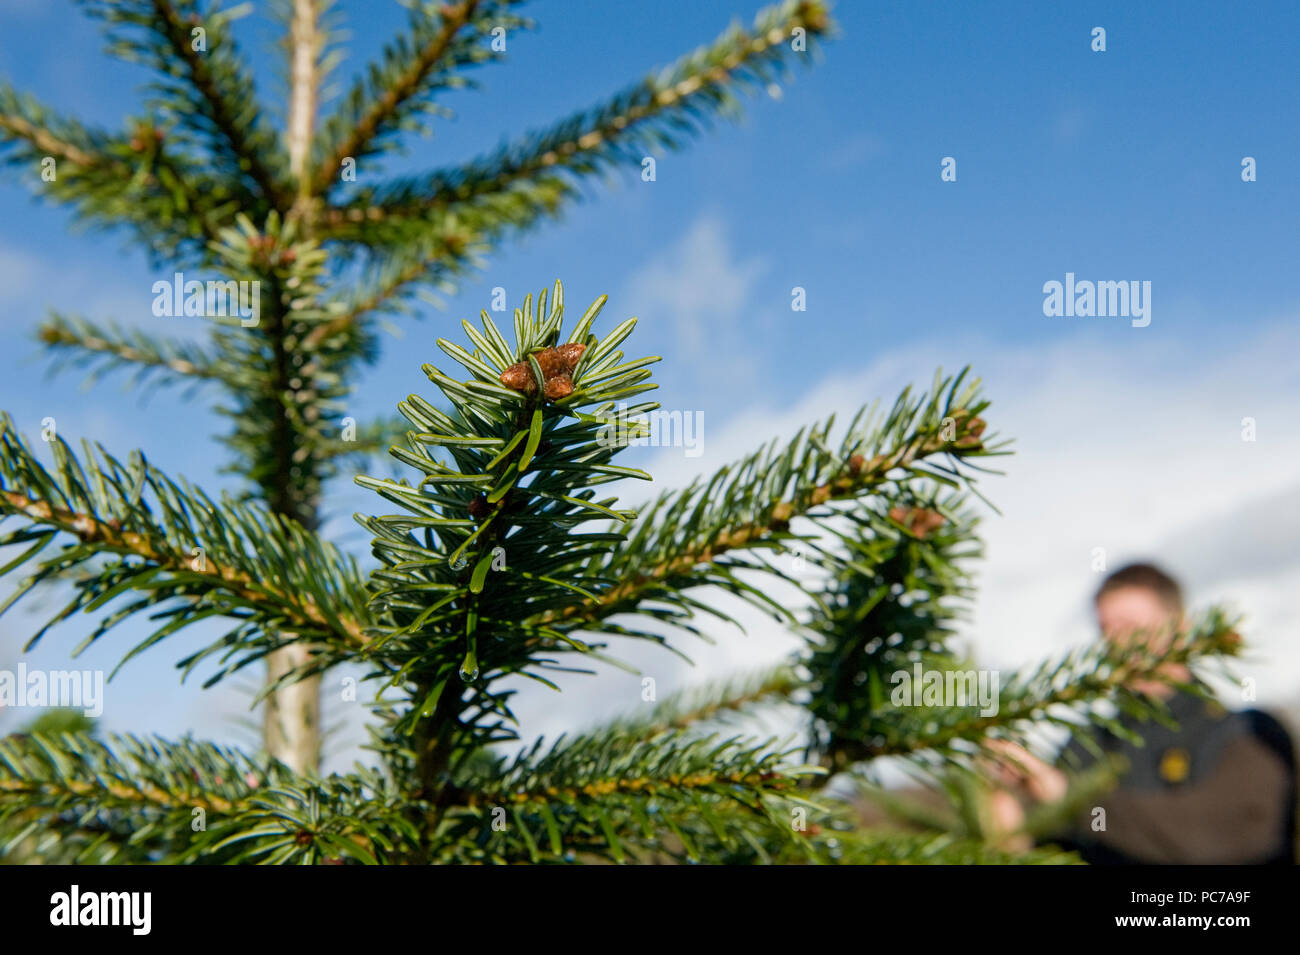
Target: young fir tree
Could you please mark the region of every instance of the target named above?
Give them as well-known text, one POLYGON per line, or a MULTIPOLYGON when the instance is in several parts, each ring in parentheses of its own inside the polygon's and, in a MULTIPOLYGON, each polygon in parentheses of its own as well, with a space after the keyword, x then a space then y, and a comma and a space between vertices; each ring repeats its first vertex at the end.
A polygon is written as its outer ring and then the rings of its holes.
MULTIPOLYGON (((579 197, 581 182, 619 167, 639 169, 647 153, 682 145, 714 117, 736 111, 735 92, 780 80, 791 63, 805 61, 832 24, 821 0, 789 0, 761 12, 750 29, 735 25, 717 40, 598 105, 478 158, 406 178, 382 180, 382 159, 442 111, 447 93, 471 85, 473 69, 502 57, 508 35, 531 25, 517 14, 522 0, 412 2, 409 25, 321 119, 322 91, 342 56, 331 0, 281 0, 278 10, 285 23, 287 106, 283 132, 268 123, 231 26, 247 9, 191 0, 80 0, 90 15, 105 22, 112 55, 143 64, 157 76, 141 114, 119 133, 90 129, 0 82, 0 145, 47 198, 67 204, 92 225, 128 228, 167 274, 259 283, 257 326, 242 327, 240 318, 205 315, 214 324, 208 347, 72 316, 52 315, 38 335, 64 361, 104 371, 125 367, 157 382, 216 387, 232 427, 222 438, 232 453, 230 467, 269 512, 309 534, 318 530, 322 487, 400 434, 386 421, 355 424, 342 405, 359 370, 378 354, 377 326, 386 314, 409 311, 412 296, 446 288, 505 240, 545 222, 579 197)), ((267 631, 264 742, 268 752, 299 772, 317 768, 320 754, 319 654, 281 621, 267 631)))
MULTIPOLYGON (((1217 612, 1158 652, 1091 649, 1009 680, 992 715, 949 700, 914 707, 884 691, 889 674, 924 659, 930 667, 958 666, 949 626, 975 540, 962 492, 970 490, 974 459, 1001 453, 982 417, 988 405, 975 383, 938 379, 928 395, 903 394, 885 415, 862 410, 845 429, 823 421, 630 512, 600 486, 650 475, 614 462, 659 404, 638 399, 623 419, 615 409, 651 389, 649 359, 622 351, 636 321, 602 322, 603 296, 567 326, 560 284, 515 311, 513 330, 464 321, 461 341, 438 340, 452 367, 422 366, 441 397, 413 394, 397 406, 411 428, 391 454, 410 469, 410 480, 357 479, 388 503, 387 513, 359 518, 372 534, 377 570, 363 578, 353 562, 300 524, 254 504, 214 500, 145 463, 54 442, 55 467, 43 467, 6 418, 0 437, 0 494, 17 524, 1 541, 26 548, 7 566, 36 568, 25 586, 79 569, 74 598, 54 619, 128 599, 103 619, 88 643, 130 614, 150 610, 167 622, 127 658, 199 618, 229 617, 233 628, 182 665, 220 658, 219 678, 292 639, 310 647, 315 667, 358 661, 387 697, 375 699, 374 766, 323 779, 209 744, 35 733, 0 740, 0 813, 8 845, 42 836, 40 852, 83 861, 412 863, 701 860, 711 862, 1002 861, 1008 857, 972 839, 856 828, 847 809, 820 790, 831 773, 901 756, 923 769, 970 772, 987 737, 1017 740, 1041 722, 1107 723, 1104 700, 1157 716, 1162 706, 1125 688, 1173 661, 1190 663, 1237 652, 1232 625, 1217 612), (720 588, 809 634, 810 648, 787 665, 668 701, 576 738, 505 753, 499 746, 519 741, 506 680, 521 675, 542 682, 626 638, 666 643, 668 632, 696 633, 699 615, 727 616, 703 588, 720 588), (807 742, 804 751, 722 727, 738 713, 779 701, 801 705, 807 742), (811 611, 793 612, 769 592, 779 583, 805 592, 811 611), (820 583, 790 570, 796 547, 828 572, 820 583), (195 545, 209 556, 202 570, 190 563, 195 545)), ((1041 849, 1015 858, 1053 862, 1060 854, 1041 849)))
MULTIPOLYGON (((7 417, 0 424, 1 571, 26 574, 4 606, 46 581, 72 590, 49 626, 87 610, 98 620, 83 647, 140 613, 160 623, 126 660, 201 619, 228 620, 226 633, 180 664, 216 666, 211 682, 277 654, 292 654, 276 683, 285 687, 344 661, 364 666, 376 691, 372 766, 329 776, 191 740, 116 738, 38 730, 0 740, 0 852, 78 862, 521 862, 693 860, 711 862, 1000 861, 1008 857, 968 836, 865 829, 824 788, 831 774, 898 757, 929 773, 971 773, 988 737, 1018 740, 1042 722, 1105 723, 1108 702, 1156 716, 1161 706, 1126 689, 1172 661, 1192 663, 1237 652, 1232 624, 1216 612, 1159 652, 1082 651, 1006 682, 993 716, 964 705, 902 705, 888 691, 891 674, 915 664, 958 667, 950 623, 965 596, 977 541, 966 503, 977 460, 1005 450, 987 431, 979 385, 940 377, 926 395, 903 394, 885 414, 861 410, 845 428, 823 421, 630 512, 601 486, 649 476, 615 461, 639 425, 620 431, 614 409, 651 389, 650 359, 623 352, 635 322, 603 319, 604 297, 566 323, 561 288, 526 299, 509 329, 483 318, 437 344, 453 364, 423 366, 438 394, 412 395, 398 405, 408 432, 391 454, 410 470, 403 481, 358 477, 376 496, 370 530, 376 567, 370 575, 318 534, 311 520, 321 482, 339 468, 336 402, 346 366, 374 348, 358 313, 334 307, 323 234, 346 246, 350 229, 377 226, 362 245, 387 249, 379 283, 408 282, 420 235, 482 215, 542 180, 567 195, 553 168, 587 121, 576 120, 530 161, 509 150, 423 201, 412 183, 336 205, 307 189, 284 212, 267 198, 289 179, 247 110, 123 141, 34 120, 34 106, 8 98, 4 125, 32 148, 58 144, 78 171, 54 187, 95 217, 131 220, 151 236, 160 221, 177 224, 162 246, 277 290, 258 328, 222 323, 207 354, 62 322, 45 335, 179 376, 199 373, 231 386, 235 446, 258 465, 249 475, 267 499, 214 498, 161 473, 142 457, 51 441, 52 465, 43 464, 7 417), (669 700, 575 738, 521 748, 507 682, 524 676, 541 682, 636 639, 674 645, 706 616, 728 618, 718 591, 766 610, 808 637, 808 650, 781 667, 669 700), (734 727, 734 719, 777 702, 799 707, 803 741, 785 744, 734 727), (142 151, 151 156, 126 207, 104 187, 142 151), (298 448, 285 463, 246 422, 280 421, 298 448), (211 170, 220 155, 248 157, 258 160, 225 192, 211 170), (165 151, 176 138, 219 137, 204 163, 165 151), (202 223, 250 206, 266 214, 219 231, 205 246, 202 223), (775 599, 778 586, 802 592, 807 600, 775 599), (820 574, 796 572, 794 558, 811 562, 820 574)), ((679 68, 704 72, 629 96, 618 115, 673 103, 727 77, 787 35, 789 19, 814 10, 803 3, 767 15, 774 25, 679 68)), ((209 13, 207 64, 202 102, 224 102, 235 61, 226 42, 217 57, 209 13)), ((621 154, 601 133, 573 167, 588 170, 621 154)), ((149 25, 160 6, 114 5, 115 22, 149 25)), ((430 255, 473 245, 456 227, 430 255)), ((659 407, 639 397, 627 413, 639 417, 659 407)), ((1051 862, 1059 854, 1037 850, 1015 858, 1051 862)), ((349 106, 367 115, 369 86, 349 106)), ((699 108, 666 117, 669 128, 699 108)))

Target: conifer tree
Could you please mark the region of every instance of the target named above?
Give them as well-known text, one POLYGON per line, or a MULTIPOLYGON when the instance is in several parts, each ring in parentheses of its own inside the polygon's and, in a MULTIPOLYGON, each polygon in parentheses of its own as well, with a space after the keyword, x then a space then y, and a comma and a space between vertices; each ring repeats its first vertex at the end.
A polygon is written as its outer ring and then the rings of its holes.
MULTIPOLYGON (((1006 858, 978 841, 862 830, 820 790, 829 772, 900 756, 922 769, 971 769, 986 737, 1018 738, 1043 721, 1106 723, 1105 700, 1157 716, 1161 705, 1128 689, 1136 676, 1158 679, 1161 665, 1233 654, 1238 643, 1230 621, 1215 613, 1165 649, 1123 653, 1103 649, 1077 654, 1009 680, 992 717, 960 705, 903 706, 881 693, 882 673, 922 658, 953 667, 947 599, 966 593, 961 554, 971 548, 972 522, 962 509, 976 460, 1003 450, 987 430, 979 384, 940 378, 924 396, 905 392, 885 415, 861 411, 841 430, 828 419, 632 512, 600 486, 649 476, 614 461, 658 403, 637 399, 626 434, 615 407, 651 390, 651 358, 624 353, 636 321, 602 322, 603 295, 567 328, 560 283, 517 308, 513 329, 500 330, 487 314, 438 346, 456 365, 422 368, 442 397, 412 394, 397 406, 410 428, 392 455, 411 470, 409 480, 357 478, 387 509, 358 519, 372 534, 377 567, 369 576, 311 530, 258 504, 213 498, 154 469, 137 453, 124 462, 99 449, 76 454, 59 439, 53 468, 44 468, 7 418, 0 433, 0 495, 17 524, 0 542, 25 548, 5 568, 31 572, 14 597, 47 578, 73 579, 73 598, 50 623, 85 609, 102 615, 88 643, 131 614, 149 611, 165 622, 128 659, 200 618, 226 617, 231 629, 182 664, 218 659, 218 680, 292 639, 312 648, 302 674, 347 661, 364 664, 378 689, 373 746, 378 764, 324 778, 199 742, 34 733, 0 740, 0 818, 20 826, 14 843, 45 832, 65 857, 88 861, 437 863, 678 859, 715 862, 1001 861, 1006 858), (777 669, 677 698, 578 737, 502 753, 520 739, 505 679, 521 675, 555 687, 549 675, 584 657, 602 658, 621 640, 669 641, 664 631, 698 632, 698 615, 727 615, 700 595, 705 587, 719 587, 809 633, 811 650, 777 669), (728 716, 783 699, 805 707, 807 751, 725 729, 728 716), (807 548, 832 575, 818 591, 783 566, 791 546, 807 548), (810 592, 813 614, 794 613, 767 592, 776 580, 810 592), (188 557, 196 545, 210 557, 202 571, 188 557)), ((1030 862, 1058 858, 1046 849, 1017 857, 1030 862)))
MULTIPOLYGON (((413 13, 414 41, 394 44, 382 67, 345 99, 341 119, 324 123, 306 154, 294 150, 295 133, 315 128, 291 110, 287 148, 262 125, 222 14, 204 10, 205 58, 187 57, 192 7, 160 1, 96 4, 127 51, 151 59, 162 75, 162 121, 116 138, 51 118, 32 102, 4 91, 0 119, 22 162, 53 153, 65 168, 51 190, 98 222, 129 223, 168 261, 191 261, 272 290, 258 326, 217 321, 209 350, 163 344, 66 318, 45 326, 46 341, 179 379, 200 376, 228 386, 234 446, 260 494, 213 496, 131 454, 53 439, 47 465, 6 415, 0 422, 0 537, 10 606, 44 583, 68 598, 31 640, 66 619, 93 620, 84 648, 132 617, 149 616, 157 629, 123 655, 123 664, 203 619, 225 621, 224 632, 179 665, 214 669, 208 685, 274 657, 282 662, 267 693, 302 685, 334 665, 360 664, 374 693, 370 764, 336 775, 190 739, 111 737, 38 728, 0 740, 0 856, 17 850, 49 861, 222 863, 933 862, 1061 861, 1050 848, 1009 855, 964 833, 905 833, 860 827, 826 781, 892 758, 931 775, 974 772, 990 738, 1020 741, 1041 724, 1107 725, 1111 705, 1159 718, 1162 704, 1129 688, 1178 662, 1196 665, 1238 652, 1234 622, 1214 610, 1174 641, 1124 653, 1102 646, 1073 653, 1004 681, 995 714, 945 702, 899 703, 887 690, 891 674, 919 662, 940 670, 963 665, 952 634, 979 550, 971 502, 982 459, 1008 452, 986 423, 989 401, 965 372, 854 415, 846 425, 820 421, 635 509, 619 502, 645 474, 619 459, 655 410, 650 357, 632 350, 635 319, 608 319, 603 296, 567 317, 561 284, 526 298, 505 328, 485 312, 439 340, 416 391, 397 404, 405 431, 390 447, 404 478, 356 477, 375 496, 360 522, 371 534, 370 573, 320 534, 314 518, 327 481, 344 468, 337 410, 351 368, 376 348, 368 317, 418 281, 453 274, 507 232, 527 226, 573 195, 573 178, 607 166, 723 106, 729 84, 777 68, 793 28, 821 34, 829 26, 819 5, 788 3, 602 109, 459 170, 334 198, 335 167, 386 146, 433 92, 485 55, 473 39, 512 15, 510 3, 466 3, 413 13), (676 696, 569 739, 533 742, 514 716, 510 682, 524 677, 555 688, 555 674, 614 657, 632 639, 674 647, 700 633, 703 617, 729 619, 718 590, 770 614, 808 641, 786 664, 676 696), (375 283, 339 306, 334 256, 377 252, 375 283), (798 713, 795 740, 756 735, 742 720, 773 704, 798 713), (816 565, 818 576, 795 571, 795 555, 816 565), (803 601, 774 598, 779 586, 802 593, 803 601)), ((300 72, 321 73, 317 7, 295 3, 290 33, 312 49, 300 72)))
MULTIPOLYGON (((92 129, 0 81, 0 147, 49 200, 65 203, 95 226, 126 227, 166 271, 257 284, 257 317, 237 317, 224 300, 194 305, 214 325, 208 347, 69 315, 52 315, 38 335, 62 362, 90 366, 96 375, 121 367, 163 384, 216 386, 232 426, 222 439, 231 452, 230 468, 274 514, 315 532, 323 487, 366 452, 379 452, 394 435, 389 420, 345 424, 344 400, 359 369, 378 355, 378 328, 385 315, 411 312, 414 295, 448 290, 503 242, 553 218, 578 198, 583 181, 628 165, 638 168, 648 152, 682 146, 715 116, 735 112, 738 92, 779 79, 833 27, 821 0, 789 0, 761 12, 749 29, 737 23, 720 38, 604 102, 468 161, 397 179, 382 175, 382 160, 446 110, 450 93, 472 85, 475 69, 502 58, 508 35, 532 26, 519 12, 523 0, 418 1, 410 5, 409 25, 322 116, 322 92, 342 57, 340 18, 329 0, 282 0, 288 94, 285 130, 273 129, 256 93, 247 57, 236 41, 233 23, 248 10, 203 0, 80 0, 87 13, 105 23, 110 54, 145 66, 156 76, 140 114, 121 133, 92 129)), ((319 686, 311 647, 284 631, 266 651, 265 743, 268 753, 300 771, 317 768, 320 749, 319 686)))

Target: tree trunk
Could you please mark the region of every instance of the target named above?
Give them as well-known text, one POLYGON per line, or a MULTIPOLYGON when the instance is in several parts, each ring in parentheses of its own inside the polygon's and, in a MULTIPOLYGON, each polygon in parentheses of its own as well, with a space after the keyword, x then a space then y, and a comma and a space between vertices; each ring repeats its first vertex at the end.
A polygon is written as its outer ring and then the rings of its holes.
MULTIPOLYGON (((290 98, 287 136, 291 173, 299 180, 295 212, 304 212, 310 181, 308 162, 317 109, 318 59, 324 41, 319 29, 317 0, 294 0, 290 31, 290 98)), ((270 694, 264 703, 263 742, 268 754, 299 773, 314 773, 319 767, 321 744, 320 678, 318 674, 270 694)), ((286 446, 280 455, 279 484, 285 493, 271 503, 273 509, 314 528, 316 521, 314 502, 305 504, 289 490, 292 484, 293 430, 287 426, 280 435, 286 446)), ((271 683, 287 672, 309 661, 310 647, 296 643, 268 654, 266 681, 271 683)), ((277 360, 287 374, 283 343, 284 328, 275 329, 277 360)))
MULTIPOLYGON (((320 676, 313 676, 270 694, 265 701, 263 730, 264 744, 269 754, 300 774, 317 771, 320 757, 321 736, 320 725, 320 676)), ((267 656, 267 681, 272 682, 291 669, 306 662, 310 654, 308 646, 295 644, 275 651, 267 656)))

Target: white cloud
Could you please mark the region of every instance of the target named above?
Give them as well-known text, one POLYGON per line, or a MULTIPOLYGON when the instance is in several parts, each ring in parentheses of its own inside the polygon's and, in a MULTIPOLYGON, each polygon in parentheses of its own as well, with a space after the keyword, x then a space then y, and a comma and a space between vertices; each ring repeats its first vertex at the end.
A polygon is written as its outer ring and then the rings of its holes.
POLYGON ((708 364, 710 374, 720 381, 743 381, 752 365, 743 346, 741 319, 755 284, 768 266, 762 259, 737 260, 720 219, 709 215, 700 217, 677 243, 643 265, 631 280, 622 301, 638 302, 642 315, 671 325, 676 336, 675 363, 708 364))
POLYGON ((42 268, 42 260, 24 251, 10 247, 0 246, 0 305, 11 305, 24 301, 25 297, 37 288, 42 268))
POLYGON ((152 284, 157 277, 172 278, 173 270, 154 270, 132 259, 122 259, 87 267, 70 268, 50 262, 12 245, 0 245, 0 321, 31 329, 50 309, 98 322, 113 321, 123 325, 144 326, 170 337, 195 338, 207 331, 202 321, 160 320, 152 314, 152 284))
POLYGON ((830 147, 818 161, 819 168, 831 172, 840 172, 851 169, 879 156, 885 152, 885 142, 880 136, 868 132, 860 131, 851 135, 838 144, 830 147))
POLYGON ((1068 144, 1077 141, 1085 130, 1088 124, 1087 114, 1083 110, 1076 108, 1071 108, 1058 113, 1053 124, 1053 136, 1058 144, 1068 144))

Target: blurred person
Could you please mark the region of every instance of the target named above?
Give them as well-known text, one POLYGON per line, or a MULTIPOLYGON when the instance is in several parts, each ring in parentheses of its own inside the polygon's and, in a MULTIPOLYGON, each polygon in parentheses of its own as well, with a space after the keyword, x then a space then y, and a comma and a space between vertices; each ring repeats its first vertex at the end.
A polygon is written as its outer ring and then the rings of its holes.
MULTIPOLYGON (((1050 842, 1073 851, 1092 864, 1296 864, 1297 767, 1290 735, 1276 719, 1257 709, 1235 712, 1161 681, 1135 682, 1130 688, 1165 702, 1177 728, 1121 714, 1116 721, 1143 740, 1139 746, 1106 729, 1094 737, 1106 757, 1121 757, 1125 766, 1115 789, 1091 800, 1064 830, 1053 833, 1050 842)), ((1186 625, 1181 588, 1174 579, 1154 565, 1138 563, 1113 572, 1102 584, 1093 600, 1102 637, 1121 647, 1146 639, 1163 649, 1186 625)), ((988 747, 1008 760, 1001 771, 1003 783, 1014 782, 1030 803, 1060 804, 1069 794, 1073 773, 1095 767, 1099 757, 1076 737, 1063 748, 1055 768, 1008 741, 993 741, 988 747)), ((1026 818, 1021 804, 1005 789, 994 793, 1000 831, 1013 833, 1026 818)), ((1161 674, 1177 684, 1193 679, 1185 665, 1168 663, 1161 674)), ((1007 846, 1023 845, 1014 836, 1007 846)))

